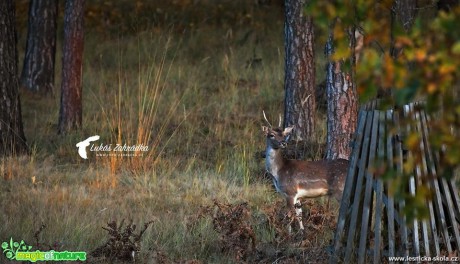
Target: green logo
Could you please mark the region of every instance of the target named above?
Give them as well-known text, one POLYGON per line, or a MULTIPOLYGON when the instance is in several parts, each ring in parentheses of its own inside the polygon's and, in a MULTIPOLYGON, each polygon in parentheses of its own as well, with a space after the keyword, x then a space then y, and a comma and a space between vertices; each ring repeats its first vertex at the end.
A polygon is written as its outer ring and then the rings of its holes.
POLYGON ((12 238, 11 237, 9 243, 7 242, 3 242, 2 245, 3 252, 7 258, 11 260, 15 260, 16 259, 16 255, 18 251, 28 251, 33 247, 31 246, 27 246, 22 239, 21 242, 14 242, 12 238))
POLYGON ((43 252, 38 250, 34 251, 31 251, 32 247, 25 244, 25 243, 22 239, 21 242, 14 242, 12 237, 9 242, 4 242, 1 244, 3 253, 9 260, 26 261, 36 262, 37 261, 86 261, 86 252, 74 252, 66 251, 60 252, 52 250, 43 252))

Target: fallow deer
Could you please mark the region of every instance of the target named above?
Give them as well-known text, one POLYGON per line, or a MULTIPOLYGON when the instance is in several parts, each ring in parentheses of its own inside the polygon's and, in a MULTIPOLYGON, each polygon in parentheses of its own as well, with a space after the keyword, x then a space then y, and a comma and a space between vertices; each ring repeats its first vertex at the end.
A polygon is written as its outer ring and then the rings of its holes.
POLYGON ((302 211, 300 198, 314 198, 327 195, 333 195, 339 202, 341 198, 347 173, 348 161, 344 159, 312 161, 292 160, 285 159, 280 150, 286 147, 289 136, 294 127, 288 127, 283 130, 279 128, 274 128, 263 126, 263 131, 266 137, 267 146, 266 149, 266 170, 272 176, 274 184, 277 191, 285 196, 289 208, 295 209, 296 217, 302 231, 304 228, 302 221, 302 211))

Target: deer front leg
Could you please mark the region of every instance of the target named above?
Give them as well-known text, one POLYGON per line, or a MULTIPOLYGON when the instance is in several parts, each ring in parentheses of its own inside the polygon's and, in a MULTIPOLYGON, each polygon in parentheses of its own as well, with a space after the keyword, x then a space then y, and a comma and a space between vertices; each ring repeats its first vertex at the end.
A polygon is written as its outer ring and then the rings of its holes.
MULTIPOLYGON (((304 229, 303 223, 302 220, 302 210, 300 201, 294 196, 293 198, 292 196, 287 198, 287 203, 289 210, 290 210, 294 209, 296 218, 299 223, 300 230, 303 231, 304 229)), ((291 224, 289 224, 288 229, 288 230, 291 235, 291 224)))
POLYGON ((304 228, 302 220, 302 206, 300 200, 296 200, 294 206, 296 214, 296 217, 299 223, 300 229, 301 230, 302 230, 303 232, 304 228))

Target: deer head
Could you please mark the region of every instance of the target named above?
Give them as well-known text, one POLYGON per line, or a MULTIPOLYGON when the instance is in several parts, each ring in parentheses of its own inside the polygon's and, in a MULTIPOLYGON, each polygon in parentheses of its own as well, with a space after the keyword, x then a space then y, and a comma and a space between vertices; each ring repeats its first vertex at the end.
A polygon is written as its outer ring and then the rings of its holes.
POLYGON ((283 130, 280 128, 271 128, 263 125, 262 129, 267 139, 267 145, 273 148, 274 149, 285 148, 287 145, 288 140, 289 142, 290 135, 294 128, 294 126, 292 126, 288 127, 283 130))
POLYGON ((292 126, 288 127, 283 130, 281 127, 282 122, 281 113, 279 116, 279 123, 277 128, 273 128, 271 124, 268 120, 264 111, 263 112, 263 116, 268 125, 269 126, 262 126, 262 129, 267 139, 267 146, 271 146, 274 149, 285 148, 287 145, 288 140, 289 142, 290 135, 294 128, 294 126, 292 126))

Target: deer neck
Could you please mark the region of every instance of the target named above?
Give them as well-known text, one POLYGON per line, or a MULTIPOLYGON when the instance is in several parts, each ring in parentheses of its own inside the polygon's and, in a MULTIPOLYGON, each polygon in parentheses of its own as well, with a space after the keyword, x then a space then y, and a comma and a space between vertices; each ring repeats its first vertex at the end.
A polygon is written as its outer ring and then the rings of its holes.
POLYGON ((285 162, 284 158, 282 156, 281 149, 275 149, 269 144, 267 144, 266 153, 266 168, 267 172, 271 174, 278 182, 279 178, 279 172, 280 170, 283 166, 285 162))

